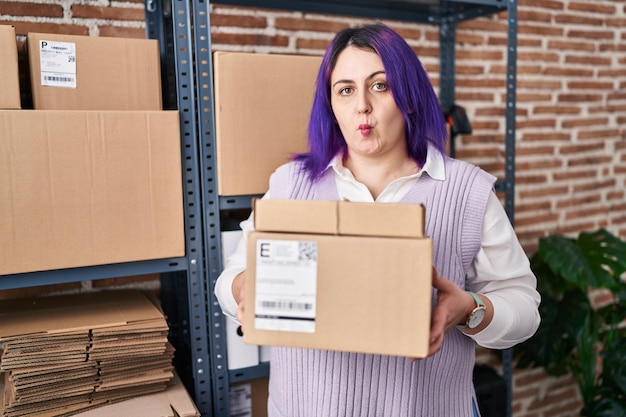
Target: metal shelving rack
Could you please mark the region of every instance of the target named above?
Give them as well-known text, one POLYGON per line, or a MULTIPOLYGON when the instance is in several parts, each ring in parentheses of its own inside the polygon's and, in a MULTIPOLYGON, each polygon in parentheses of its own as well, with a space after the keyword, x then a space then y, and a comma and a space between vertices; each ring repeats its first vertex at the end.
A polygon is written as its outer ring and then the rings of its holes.
MULTIPOLYGON (((220 214, 225 211, 250 207, 251 196, 222 197, 217 195, 214 125, 214 101, 209 12, 210 0, 145 0, 147 37, 159 40, 163 83, 164 109, 178 109, 180 117, 185 222, 186 252, 185 257, 22 274, 0 276, 0 289, 6 289, 153 273, 161 273, 161 298, 170 326, 172 340, 177 349, 177 369, 203 416, 229 417, 228 395, 230 383, 267 375, 269 368, 267 364, 236 371, 228 371, 224 317, 213 294, 214 283, 221 270, 220 214)), ((407 21, 438 25, 440 32, 440 99, 444 110, 454 102, 454 77, 455 26, 459 22, 503 11, 508 11, 508 26, 506 91, 505 178, 497 183, 497 190, 504 193, 505 207, 513 223, 514 191, 515 107, 517 0, 220 0, 222 4, 407 21)), ((503 371, 511 399, 511 352, 503 351, 503 371)), ((511 400, 506 415, 511 416, 511 400)))

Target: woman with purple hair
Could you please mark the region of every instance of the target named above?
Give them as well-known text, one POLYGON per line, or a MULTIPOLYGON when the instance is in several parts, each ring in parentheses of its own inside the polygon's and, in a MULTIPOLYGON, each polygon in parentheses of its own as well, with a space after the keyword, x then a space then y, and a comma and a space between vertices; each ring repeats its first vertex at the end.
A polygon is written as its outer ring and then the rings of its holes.
MULTIPOLYGON (((391 356, 283 347, 272 347, 268 407, 268 417, 470 417, 479 415, 472 379, 475 356, 475 344, 496 349, 508 348, 531 337, 539 325, 538 307, 540 299, 528 260, 493 189, 495 178, 476 166, 444 155, 447 131, 441 108, 427 75, 415 53, 401 36, 382 23, 343 30, 336 35, 325 53, 316 82, 316 90, 308 130, 309 150, 273 172, 266 198, 420 203, 426 207, 426 234, 433 240, 433 306, 428 357, 420 360, 391 356)), ((225 314, 243 322, 245 277, 245 236, 254 226, 251 218, 241 223, 244 237, 237 250, 229 259, 216 284, 215 293, 225 314)))

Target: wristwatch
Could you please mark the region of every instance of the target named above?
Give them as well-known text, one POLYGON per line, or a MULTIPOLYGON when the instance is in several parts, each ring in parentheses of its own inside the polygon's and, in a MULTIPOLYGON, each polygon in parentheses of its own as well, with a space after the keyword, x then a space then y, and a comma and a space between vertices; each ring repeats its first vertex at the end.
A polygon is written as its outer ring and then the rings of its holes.
POLYGON ((485 316, 486 312, 485 304, 479 296, 473 292, 467 291, 473 298, 476 302, 476 306, 468 316, 464 324, 457 325, 458 328, 463 329, 471 329, 475 328, 480 325, 485 316))

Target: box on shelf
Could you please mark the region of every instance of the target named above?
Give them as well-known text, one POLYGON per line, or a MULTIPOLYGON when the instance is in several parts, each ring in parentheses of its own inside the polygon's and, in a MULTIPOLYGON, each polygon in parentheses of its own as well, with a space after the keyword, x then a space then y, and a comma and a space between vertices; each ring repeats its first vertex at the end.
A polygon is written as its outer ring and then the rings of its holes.
POLYGON ((313 97, 315 80, 322 57, 310 56, 224 52, 214 52, 214 74, 218 194, 225 196, 261 194, 267 192, 269 176, 280 165, 288 161, 293 154, 307 150, 307 129, 313 97))
POLYGON ((21 109, 19 82, 18 57, 16 38, 16 34, 14 26, 8 25, 0 25, 0 109, 21 109))
POLYGON ((267 417, 268 387, 269 381, 268 377, 262 377, 243 382, 235 383, 230 385, 229 395, 230 417, 267 417))
POLYGON ((76 111, 2 110, 0 114, 0 231, 0 274, 9 274, 184 256, 184 235, 179 118, 177 111, 76 111))
POLYGON ((48 110, 162 110, 160 59, 158 41, 151 39, 133 39, 37 33, 28 33, 27 38, 33 105, 35 109, 48 110))
POLYGON ((424 235, 424 206, 415 204, 369 203, 257 199, 254 204, 255 230, 248 236, 246 302, 244 341, 249 343, 416 357, 425 357, 428 350, 432 286, 432 240, 424 235))

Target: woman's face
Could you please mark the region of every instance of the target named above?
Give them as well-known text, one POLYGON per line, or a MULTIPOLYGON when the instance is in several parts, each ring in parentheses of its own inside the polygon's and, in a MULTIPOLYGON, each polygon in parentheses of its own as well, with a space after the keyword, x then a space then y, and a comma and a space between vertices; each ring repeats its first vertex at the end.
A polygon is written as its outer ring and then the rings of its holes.
POLYGON ((339 54, 335 67, 331 75, 331 105, 337 122, 347 144, 350 155, 379 156, 391 152, 406 152, 405 129, 405 121, 395 102, 387 83, 383 64, 379 56, 374 52, 350 46, 339 54))

